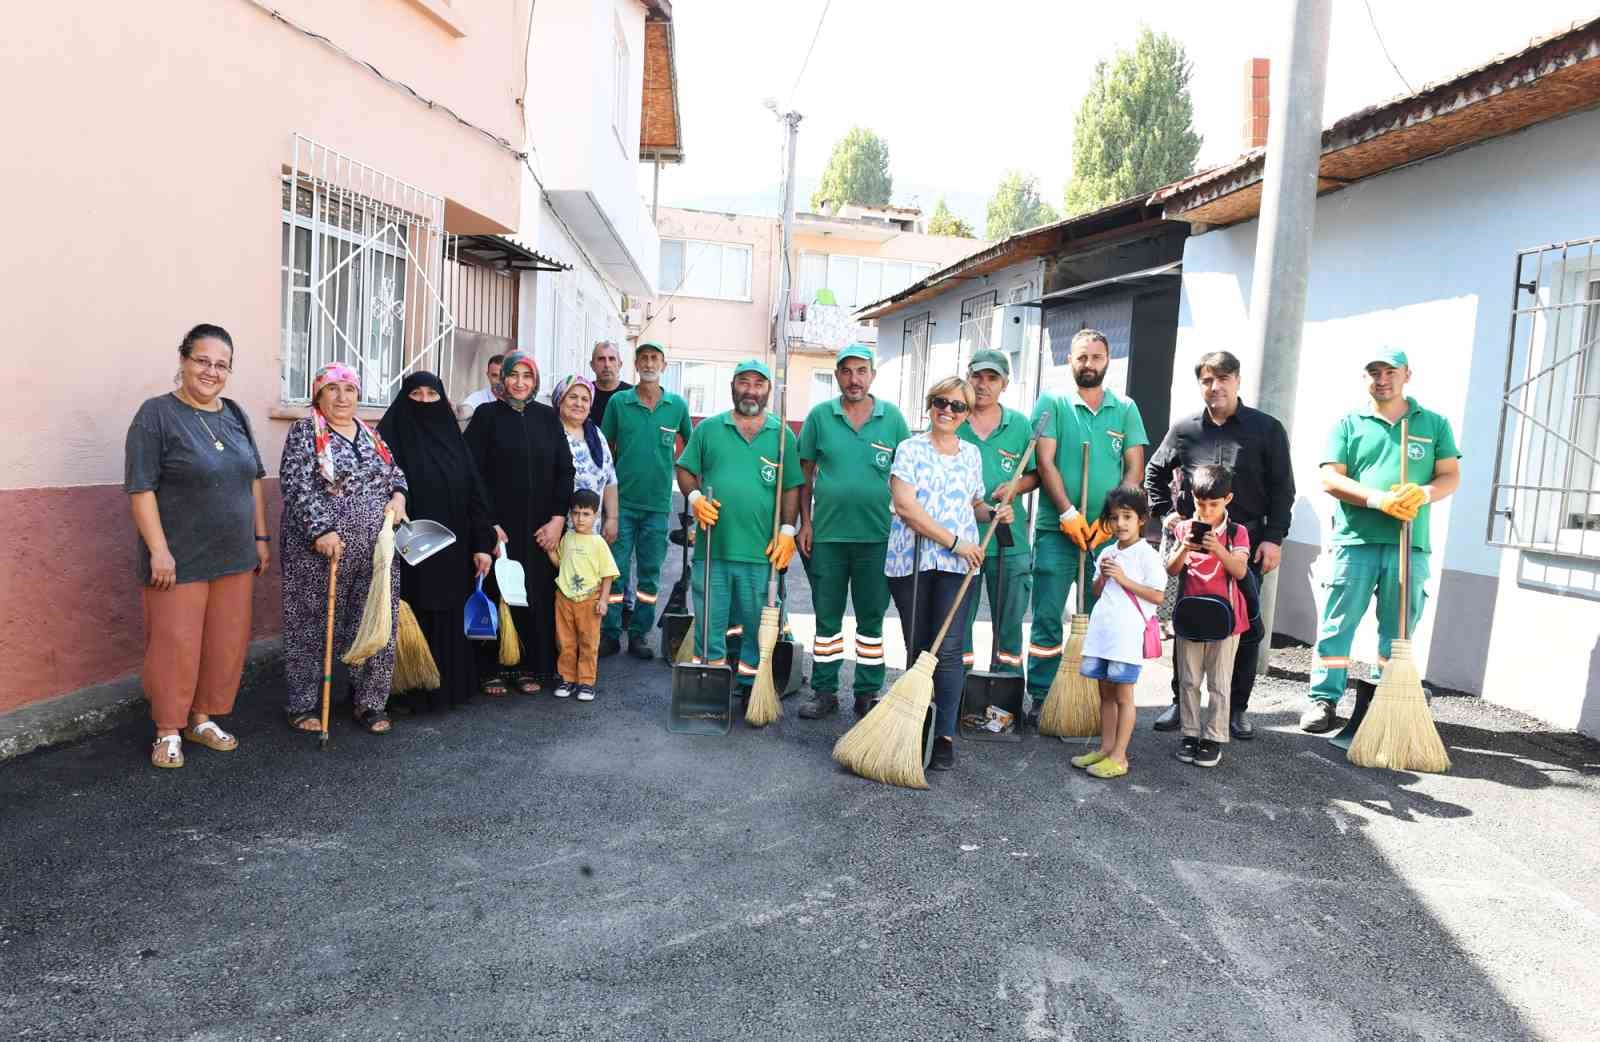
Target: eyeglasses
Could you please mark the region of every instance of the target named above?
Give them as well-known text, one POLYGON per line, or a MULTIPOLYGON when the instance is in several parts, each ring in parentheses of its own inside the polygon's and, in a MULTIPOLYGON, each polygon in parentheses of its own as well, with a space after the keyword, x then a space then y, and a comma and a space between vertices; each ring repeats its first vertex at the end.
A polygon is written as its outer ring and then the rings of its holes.
POLYGON ((946 410, 956 415, 961 415, 966 413, 969 407, 965 401, 948 399, 937 395, 929 400, 930 407, 935 410, 946 410))
POLYGON ((231 370, 231 366, 226 362, 214 362, 204 358, 192 357, 187 360, 203 371, 226 375, 231 370))

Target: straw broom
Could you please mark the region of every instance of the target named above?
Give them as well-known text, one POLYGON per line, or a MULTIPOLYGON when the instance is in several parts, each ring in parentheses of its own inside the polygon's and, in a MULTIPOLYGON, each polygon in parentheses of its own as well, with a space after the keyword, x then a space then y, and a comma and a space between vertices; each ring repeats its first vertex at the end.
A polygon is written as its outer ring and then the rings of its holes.
MULTIPOLYGON (((783 714, 781 700, 774 681, 772 659, 779 633, 780 611, 777 601, 777 569, 769 566, 768 599, 762 613, 758 631, 759 665, 746 708, 745 720, 750 726, 763 727, 781 718, 783 714)), ((780 534, 784 463, 787 431, 783 419, 783 387, 780 382, 778 397, 780 420, 778 434, 779 445, 777 475, 775 482, 772 539, 775 543, 780 534)), ((786 375, 780 370, 780 378, 786 375)))
POLYGON ((386 509, 372 556, 372 576, 357 633, 350 648, 341 658, 345 664, 355 666, 360 665, 386 648, 393 634, 392 570, 395 542, 394 515, 386 509))
POLYGON ((516 666, 521 661, 522 649, 509 606, 502 597, 499 601, 499 638, 498 661, 500 665, 507 667, 516 666))
POLYGON ((424 635, 413 611, 407 602, 402 599, 398 603, 398 619, 396 631, 396 660, 391 689, 396 692, 416 690, 437 690, 441 685, 441 677, 424 635))
MULTIPOLYGON (((1400 579, 1398 631, 1371 704, 1347 751, 1347 759, 1356 766, 1436 773, 1448 771, 1452 763, 1429 710, 1409 638, 1409 603, 1411 522, 1402 522, 1399 562, 1400 579)), ((1400 484, 1407 483, 1408 423, 1401 419, 1400 484)))
MULTIPOLYGON (((920 652, 916 662, 895 682, 886 696, 836 742, 832 754, 835 761, 857 775, 876 781, 916 789, 928 789, 924 771, 922 731, 933 692, 933 675, 939 661, 934 650, 920 652)), ((1012 503, 1018 481, 1030 462, 1038 440, 1050 417, 1045 411, 1036 424, 1021 463, 1007 487, 1000 505, 1012 503)), ((970 568, 932 644, 932 649, 939 649, 977 571, 970 568)), ((999 523, 997 518, 990 523, 980 548, 985 554, 999 523)))
MULTIPOLYGON (((1081 675, 1083 651, 1089 619, 1086 610, 1086 562, 1089 550, 1079 553, 1077 584, 1077 609, 1070 621, 1069 632, 1059 667, 1040 712, 1038 729, 1040 734, 1049 736, 1086 737, 1099 734, 1101 730, 1099 693, 1096 682, 1081 675)), ((1079 508, 1087 518, 1089 447, 1086 442, 1082 447, 1082 482, 1079 508)))

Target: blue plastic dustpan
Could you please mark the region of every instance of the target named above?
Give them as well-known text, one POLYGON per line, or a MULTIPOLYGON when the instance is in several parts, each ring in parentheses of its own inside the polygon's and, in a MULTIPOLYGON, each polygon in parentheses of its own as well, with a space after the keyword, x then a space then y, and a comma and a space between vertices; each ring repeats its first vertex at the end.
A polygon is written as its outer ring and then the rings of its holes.
POLYGON ((483 576, 477 579, 475 592, 469 595, 464 607, 464 635, 471 640, 498 640, 498 614, 493 604, 483 590, 483 576))

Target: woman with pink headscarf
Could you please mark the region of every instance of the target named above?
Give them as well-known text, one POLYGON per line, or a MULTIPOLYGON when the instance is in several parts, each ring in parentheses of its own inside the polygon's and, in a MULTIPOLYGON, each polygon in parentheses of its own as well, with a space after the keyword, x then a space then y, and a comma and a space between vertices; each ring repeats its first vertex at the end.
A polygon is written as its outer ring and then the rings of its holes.
MULTIPOLYGON (((372 578, 372 551, 388 511, 398 519, 406 518, 406 479, 380 435, 356 415, 361 392, 358 374, 343 365, 331 363, 319 370, 313 381, 311 415, 294 423, 288 434, 280 466, 282 590, 284 658, 288 684, 287 712, 291 728, 318 733, 329 567, 338 559, 334 644, 336 654, 342 654, 354 642, 372 578)), ((386 733, 391 726, 386 710, 394 666, 395 645, 392 634, 388 647, 349 672, 348 683, 356 720, 373 733, 386 733)), ((400 579, 398 558, 391 574, 391 611, 397 614, 400 579)))

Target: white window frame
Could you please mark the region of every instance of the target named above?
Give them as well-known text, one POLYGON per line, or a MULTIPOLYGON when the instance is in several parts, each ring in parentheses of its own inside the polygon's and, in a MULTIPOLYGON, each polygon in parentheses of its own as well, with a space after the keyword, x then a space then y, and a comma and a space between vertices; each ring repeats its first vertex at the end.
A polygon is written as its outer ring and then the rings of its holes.
POLYGON ((722 359, 706 359, 684 358, 669 362, 663 381, 665 387, 684 398, 690 415, 702 418, 724 412, 732 408, 731 388, 732 376, 736 363, 722 359), (712 371, 711 383, 686 385, 685 374, 689 367, 710 367, 712 371), (703 385, 706 396, 697 402, 694 392, 703 385))
POLYGON ((898 292, 919 281, 938 268, 934 263, 891 257, 878 257, 855 254, 831 254, 818 251, 802 250, 800 267, 803 272, 806 258, 820 258, 823 264, 823 281, 820 287, 814 287, 801 303, 809 306, 815 301, 815 289, 825 287, 832 289, 840 306, 852 311, 898 292), (855 283, 848 295, 832 283, 833 263, 834 259, 854 262, 856 272, 855 283), (909 280, 901 285, 891 285, 883 280, 888 265, 907 265, 909 280), (863 296, 863 288, 868 282, 863 273, 869 266, 877 268, 878 289, 868 299, 863 296))
MULTIPOLYGON (((661 241, 663 259, 669 245, 679 245, 683 251, 680 280, 676 287, 667 285, 663 271, 661 290, 676 297, 728 301, 748 303, 753 302, 753 245, 746 243, 728 242, 678 237, 663 237, 661 241), (739 296, 722 294, 710 295, 683 291, 683 287, 691 273, 692 266, 688 258, 690 245, 701 247, 717 247, 719 251, 736 250, 744 252, 744 279, 745 295, 739 296)), ((719 253, 719 288, 721 284, 721 273, 725 264, 724 253, 719 253)))

